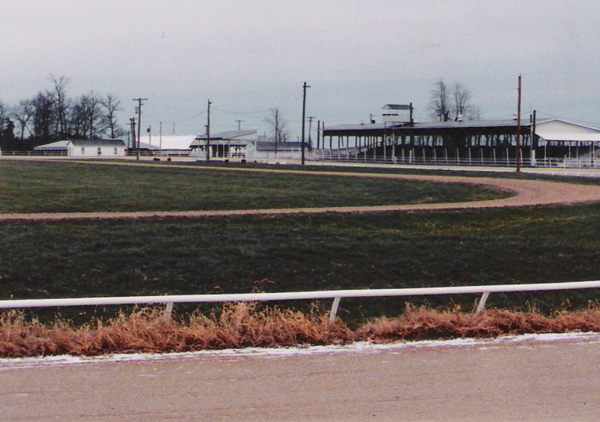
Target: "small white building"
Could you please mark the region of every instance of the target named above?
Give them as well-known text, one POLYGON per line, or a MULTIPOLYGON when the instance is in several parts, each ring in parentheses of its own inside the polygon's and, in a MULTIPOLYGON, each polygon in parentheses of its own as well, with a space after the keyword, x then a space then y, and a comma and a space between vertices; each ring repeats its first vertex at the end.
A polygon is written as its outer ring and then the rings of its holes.
POLYGON ((402 123, 413 123, 413 108, 412 104, 386 104, 383 108, 382 118, 382 122, 386 125, 392 125, 402 123))
POLYGON ((126 155, 124 140, 118 139, 88 140, 75 139, 59 141, 39 146, 34 148, 35 151, 46 152, 50 155, 66 155, 70 157, 96 157, 100 158, 123 157, 126 155))
POLYGON ((246 159, 252 155, 251 151, 258 139, 257 130, 237 130, 218 133, 210 136, 210 139, 206 134, 196 137, 190 146, 191 150, 190 156, 202 159, 207 156, 207 147, 210 159, 246 159))

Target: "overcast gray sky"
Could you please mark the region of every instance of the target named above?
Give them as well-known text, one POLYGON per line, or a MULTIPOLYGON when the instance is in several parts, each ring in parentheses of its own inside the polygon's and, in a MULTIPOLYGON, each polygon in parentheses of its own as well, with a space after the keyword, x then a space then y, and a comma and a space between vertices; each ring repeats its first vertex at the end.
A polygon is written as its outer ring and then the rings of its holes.
POLYGON ((268 131, 265 121, 270 109, 279 107, 295 138, 300 134, 303 81, 308 82, 307 113, 329 125, 366 121, 371 113, 380 120, 381 108, 386 103, 414 103, 417 120, 428 120, 428 105, 433 83, 441 77, 449 84, 459 82, 472 91, 472 103, 480 107, 484 119, 511 118, 516 111, 518 74, 523 77, 523 112, 537 109, 541 117, 553 116, 600 127, 600 84, 597 77, 600 67, 600 2, 596 0, 400 0, 393 1, 323 0, 282 1, 270 0, 240 1, 236 0, 3 0, 0 12, 0 39, 4 40, 0 70, 0 99, 8 106, 52 87, 49 75, 69 77, 68 96, 73 97, 93 91, 103 95, 110 92, 120 98, 123 109, 119 118, 123 126, 134 113, 133 97, 149 98, 143 108, 143 126, 151 125, 156 134, 161 120, 167 128, 176 122, 176 134, 196 134, 205 132, 207 99, 212 99, 211 132, 238 128, 235 120, 243 120, 242 127, 268 131))

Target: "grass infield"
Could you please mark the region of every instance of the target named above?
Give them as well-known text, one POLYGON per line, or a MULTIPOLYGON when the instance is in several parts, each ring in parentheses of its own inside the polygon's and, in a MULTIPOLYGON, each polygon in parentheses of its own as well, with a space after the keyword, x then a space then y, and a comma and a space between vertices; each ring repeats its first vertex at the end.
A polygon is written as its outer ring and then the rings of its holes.
MULTIPOLYGON (((572 281, 598 279, 600 272, 600 204, 500 209, 333 215, 244 216, 202 219, 171 218, 131 221, 0 223, 0 298, 29 298, 247 292, 371 288, 388 288, 572 281)), ((36 197, 42 208, 52 202, 52 189, 65 189, 56 179, 61 171, 86 173, 89 180, 119 178, 114 174, 120 172, 128 180, 134 175, 145 174, 138 182, 150 193, 162 186, 185 186, 209 174, 185 170, 83 166, 70 163, 0 163, 2 183, 6 184, 6 168, 21 175, 36 174, 35 183, 31 180, 7 197, 2 186, 2 206, 15 212, 17 203, 29 211, 36 197), (163 173, 168 175, 145 184, 140 181, 163 173), (40 185, 35 194, 27 192, 26 186, 40 185)), ((493 307, 528 309, 534 305, 545 312, 574 308, 584 308, 600 299, 598 293, 591 291, 492 295, 488 303, 493 307)), ((404 310, 405 298, 343 300, 339 316, 348 321, 384 315, 395 316, 404 310)), ((424 189, 412 198, 443 200, 443 193, 456 199, 459 193, 451 191, 455 186, 376 180, 367 180, 382 189, 371 188, 377 200, 390 204, 390 192, 395 186, 400 200, 413 189, 424 189)), ((343 205, 357 205, 351 200, 365 188, 363 179, 338 179, 334 182, 317 178, 315 201, 330 201, 328 194, 338 189, 346 193, 339 197, 343 205)), ((415 305, 472 308, 475 296, 407 299, 415 305)), ((285 178, 284 188, 279 175, 261 175, 260 186, 278 185, 285 204, 296 199, 287 193, 287 185, 297 178, 295 192, 300 192, 307 179, 300 176, 285 178)), ((251 175, 218 172, 214 177, 234 191, 249 180, 251 175)), ((113 181, 97 199, 102 206, 112 207, 119 183, 113 181)), ((66 315, 82 322, 102 309, 61 310, 66 315)), ((165 206, 171 188, 158 195, 165 206)), ((59 176, 64 182, 73 179, 73 174, 59 176)), ((310 305, 297 302, 291 305, 301 309, 310 305)), ((482 193, 476 189, 466 196, 477 197, 482 193)), ((237 197, 231 194, 224 203, 231 204, 237 197)), ((174 201, 180 206, 188 206, 184 199, 174 201)), ((74 194, 74 203, 87 203, 74 194)), ((176 311, 183 312, 187 307, 176 305, 176 311)), ((92 181, 83 193, 93 191, 92 181)), ((212 206, 221 207, 221 202, 215 201, 212 206)), ((248 203, 255 201, 249 193, 248 203)))
POLYGON ((0 213, 79 212, 108 211, 172 211, 351 206, 382 205, 442 202, 458 202, 506 197, 507 193, 490 188, 461 184, 446 185, 424 182, 321 176, 317 175, 275 174, 256 172, 223 171, 214 169, 202 170, 192 168, 152 167, 146 165, 126 166, 91 165, 68 162, 32 162, 0 161, 0 213))

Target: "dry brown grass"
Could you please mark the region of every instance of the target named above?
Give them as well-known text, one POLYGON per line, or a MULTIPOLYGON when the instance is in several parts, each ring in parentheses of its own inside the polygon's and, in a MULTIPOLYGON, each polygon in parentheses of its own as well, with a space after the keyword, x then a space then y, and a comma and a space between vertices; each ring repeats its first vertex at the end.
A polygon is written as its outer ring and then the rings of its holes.
POLYGON ((584 332, 600 331, 600 309, 595 307, 586 310, 571 312, 558 312, 551 316, 545 316, 534 310, 527 312, 517 312, 502 310, 489 310, 479 315, 454 311, 438 311, 419 308, 415 310, 409 309, 402 315, 394 319, 380 318, 367 323, 356 330, 356 339, 378 342, 386 342, 404 340, 412 341, 434 339, 469 338, 491 338, 503 335, 514 335, 540 333, 562 333, 579 331, 584 332))
POLYGON ((162 313, 154 309, 143 309, 105 321, 100 321, 75 327, 71 322, 59 320, 45 326, 36 320, 26 321, 21 312, 12 311, 0 315, 0 357, 25 357, 67 354, 89 356, 112 353, 162 353, 249 347, 279 347, 305 345, 345 344, 354 341, 370 341, 380 343, 402 340, 444 339, 473 337, 488 338, 507 334, 550 333, 600 331, 600 309, 596 307, 576 312, 560 312, 548 318, 533 310, 525 313, 499 310, 490 310, 479 315, 455 311, 434 311, 423 308, 409 309, 396 319, 382 318, 370 321, 353 330, 339 320, 332 324, 328 323, 326 314, 316 311, 306 314, 296 311, 262 307, 255 304, 226 305, 219 311, 206 316, 197 314, 181 321, 167 321, 162 313))
POLYGON ((67 354, 88 356, 112 353, 143 353, 179 352, 248 347, 277 347, 310 344, 339 344, 352 341, 354 337, 353 332, 342 323, 328 324, 326 315, 311 312, 307 315, 296 311, 273 308, 257 309, 257 305, 243 303, 235 305, 225 305, 223 309, 208 316, 194 315, 183 321, 166 321, 161 311, 154 309, 140 309, 129 315, 122 314, 115 318, 75 327, 68 321, 58 320, 45 326, 36 320, 26 322, 22 313, 13 311, 2 314, 0 318, 0 357, 22 357, 67 354))

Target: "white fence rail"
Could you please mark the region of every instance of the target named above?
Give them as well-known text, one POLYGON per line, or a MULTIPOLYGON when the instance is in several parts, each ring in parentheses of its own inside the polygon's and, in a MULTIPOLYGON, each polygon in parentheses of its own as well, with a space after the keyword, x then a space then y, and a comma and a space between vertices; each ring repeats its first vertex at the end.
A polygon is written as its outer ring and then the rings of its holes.
POLYGON ((330 323, 335 320, 340 302, 342 298, 390 297, 470 294, 483 294, 478 306, 477 313, 483 312, 489 293, 571 290, 600 288, 600 281, 582 281, 578 282, 523 284, 476 286, 443 287, 423 288, 343 290, 273 293, 217 294, 187 295, 155 296, 105 297, 53 299, 8 300, 0 301, 0 309, 11 309, 53 307, 155 304, 167 304, 166 318, 170 318, 174 303, 254 302, 296 300, 335 299, 330 313, 330 323))
MULTIPOLYGON (((496 157, 485 156, 480 148, 473 148, 466 151, 462 151, 460 156, 457 152, 451 151, 445 154, 432 155, 432 150, 425 155, 420 151, 411 150, 404 154, 400 155, 396 153, 384 155, 380 152, 367 154, 359 153, 356 149, 325 150, 314 150, 308 154, 307 159, 311 161, 351 163, 377 164, 420 165, 469 166, 502 167, 516 167, 517 161, 515 155, 507 156, 501 153, 496 157)), ((543 157, 534 158, 521 154, 521 163, 522 167, 545 168, 591 168, 596 169, 600 168, 600 160, 594 158, 590 155, 582 156, 543 157)))

